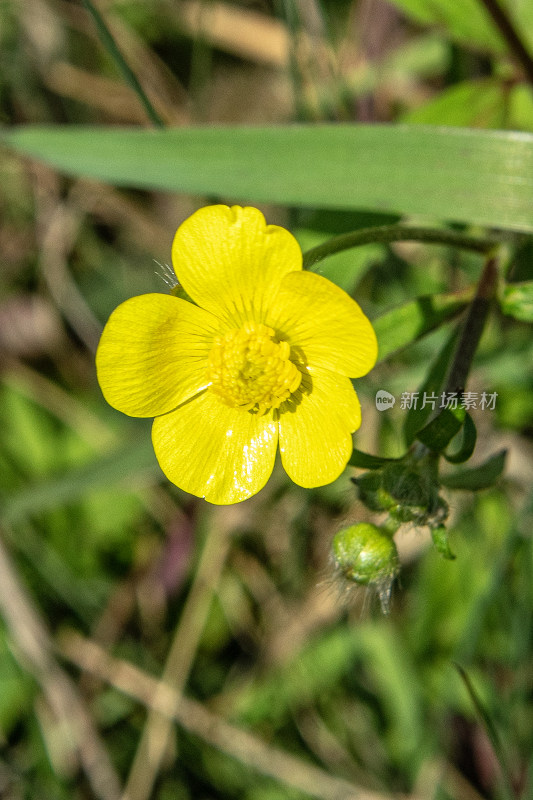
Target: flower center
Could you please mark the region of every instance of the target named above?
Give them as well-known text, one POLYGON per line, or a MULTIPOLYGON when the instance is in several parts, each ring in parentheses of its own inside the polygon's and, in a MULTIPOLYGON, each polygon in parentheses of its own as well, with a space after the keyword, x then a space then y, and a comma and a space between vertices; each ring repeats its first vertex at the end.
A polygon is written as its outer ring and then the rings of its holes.
POLYGON ((210 383, 210 388, 226 405, 262 413, 271 408, 277 408, 297 390, 303 377, 300 370, 290 359, 290 345, 285 341, 276 342, 274 330, 262 324, 248 322, 238 329, 234 329, 215 339, 208 360, 207 376, 210 383))

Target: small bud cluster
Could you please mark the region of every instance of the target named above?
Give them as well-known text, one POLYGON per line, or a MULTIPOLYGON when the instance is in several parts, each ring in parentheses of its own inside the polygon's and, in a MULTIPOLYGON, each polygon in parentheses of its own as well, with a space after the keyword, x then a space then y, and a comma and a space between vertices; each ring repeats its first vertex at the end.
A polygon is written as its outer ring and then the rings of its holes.
POLYGON ((400 460, 392 461, 352 479, 357 487, 359 498, 370 511, 385 514, 380 527, 367 523, 360 523, 340 530, 333 539, 333 557, 337 571, 346 580, 362 586, 369 586, 377 590, 384 613, 389 610, 392 583, 400 571, 398 554, 392 537, 401 525, 405 523, 429 527, 436 550, 445 558, 453 559, 445 524, 449 511, 448 503, 441 497, 436 460, 430 453, 426 458, 416 459, 411 454, 400 460))
POLYGON ((357 484, 360 500, 370 509, 377 512, 387 512, 391 521, 398 526, 403 523, 413 522, 417 525, 426 525, 433 529, 443 524, 449 513, 447 502, 439 495, 439 485, 433 470, 424 464, 403 460, 396 462, 392 462, 381 469, 369 471, 352 480, 357 484))

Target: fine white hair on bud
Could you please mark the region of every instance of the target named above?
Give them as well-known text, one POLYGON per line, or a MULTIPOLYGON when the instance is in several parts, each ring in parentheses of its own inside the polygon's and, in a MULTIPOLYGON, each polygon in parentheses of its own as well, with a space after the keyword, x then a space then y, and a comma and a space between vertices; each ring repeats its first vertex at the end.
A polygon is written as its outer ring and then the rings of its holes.
POLYGON ((332 544, 333 556, 337 572, 347 581, 363 586, 369 586, 377 591, 383 613, 390 611, 390 600, 392 584, 400 569, 399 557, 394 541, 387 531, 370 523, 359 523, 342 529, 334 536, 332 544))

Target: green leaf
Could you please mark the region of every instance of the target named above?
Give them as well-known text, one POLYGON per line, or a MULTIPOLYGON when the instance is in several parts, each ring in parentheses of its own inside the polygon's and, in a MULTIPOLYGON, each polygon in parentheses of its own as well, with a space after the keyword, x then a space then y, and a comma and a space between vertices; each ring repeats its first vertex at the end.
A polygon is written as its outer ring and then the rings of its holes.
POLYGON ((486 12, 478 0, 460 0, 460 2, 450 2, 450 0, 390 0, 409 16, 420 23, 437 27, 446 33, 452 38, 470 47, 479 48, 498 53, 505 52, 505 45, 486 12))
POLYGON ((466 412, 463 428, 462 427, 463 439, 460 447, 455 453, 451 454, 443 453, 446 460, 451 463, 462 463, 468 460, 474 451, 477 438, 477 432, 476 427, 470 415, 466 412))
POLYGON ((454 665, 469 695, 473 705, 486 733, 498 761, 501 770, 502 786, 506 800, 512 800, 516 795, 513 786, 512 772, 508 762, 506 751, 500 735, 491 715, 482 700, 468 674, 461 665, 455 663, 454 665))
POLYGON ((386 720, 384 731, 390 751, 398 764, 405 764, 410 755, 423 745, 425 728, 422 699, 422 688, 417 676, 417 670, 412 653, 407 646, 405 638, 395 629, 384 624, 379 624, 374 620, 372 625, 361 625, 358 629, 358 637, 363 653, 363 668, 370 691, 379 703, 386 720))
POLYGON ((349 461, 349 465, 371 470, 380 468, 390 462, 396 461, 396 459, 380 457, 365 453, 354 448, 352 455, 349 461))
POLYGON ((441 92, 434 99, 402 116, 402 121, 410 124, 441 125, 469 127, 492 128, 504 127, 507 111, 507 87, 499 80, 489 79, 466 81, 455 85, 441 92))
POLYGON ((47 162, 67 173, 101 179, 113 184, 166 190, 254 203, 271 203, 316 208, 363 209, 527 231, 533 231, 533 135, 524 133, 400 125, 331 125, 325 124, 258 127, 204 127, 161 130, 73 127, 21 127, 1 132, 0 140, 20 152, 47 162))
POLYGON ((379 62, 369 61, 361 62, 355 71, 346 76, 347 84, 346 90, 354 97, 362 97, 371 93, 389 79, 399 82, 406 81, 412 82, 415 77, 422 80, 440 76, 449 69, 451 59, 449 46, 438 33, 431 32, 408 40, 403 44, 384 56, 379 62))
POLYGON ((417 434, 417 439, 427 446, 431 450, 438 453, 442 452, 452 439, 460 430, 464 422, 466 414, 464 407, 458 405, 455 409, 446 407, 417 434))
POLYGON ((500 302, 503 313, 521 321, 528 322, 533 322, 533 281, 509 284, 504 287, 500 302))
POLYGON ((408 446, 414 442, 418 433, 426 423, 434 410, 430 402, 423 406, 423 398, 432 395, 438 395, 443 388, 449 365, 454 354, 459 330, 455 329, 445 343, 437 358, 431 367, 424 382, 417 393, 422 400, 420 404, 414 404, 409 410, 404 422, 404 436, 408 446))
POLYGON ((530 85, 524 83, 516 85, 508 91, 508 116, 506 128, 525 131, 533 131, 533 96, 530 85))
POLYGON ((505 466, 506 450, 502 450, 490 457, 481 465, 467 469, 457 471, 449 475, 440 476, 441 483, 448 488, 456 490, 478 490, 488 488, 494 484, 502 474, 505 466))
POLYGON ((373 320, 372 324, 376 333, 379 351, 378 360, 383 361, 391 355, 458 314, 467 306, 473 295, 471 289, 464 292, 420 297, 388 312, 373 320))

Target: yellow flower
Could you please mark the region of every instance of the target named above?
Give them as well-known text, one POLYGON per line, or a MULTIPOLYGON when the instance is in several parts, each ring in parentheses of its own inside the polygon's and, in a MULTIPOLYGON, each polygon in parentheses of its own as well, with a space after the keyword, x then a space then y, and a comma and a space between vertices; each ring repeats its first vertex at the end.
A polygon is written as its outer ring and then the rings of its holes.
POLYGON ((265 485, 272 471, 279 442, 282 464, 292 480, 305 488, 329 484, 341 474, 353 452, 352 433, 361 425, 360 405, 350 379, 366 374, 374 366, 378 348, 372 326, 357 304, 337 286, 317 274, 302 271, 302 253, 294 237, 284 228, 267 224, 258 209, 217 205, 200 209, 179 227, 172 246, 173 269, 192 303, 173 295, 147 294, 127 300, 114 311, 104 329, 96 357, 98 379, 106 400, 114 407, 133 417, 155 417, 152 432, 154 451, 164 473, 176 486, 216 504, 233 504, 254 495, 265 485))

